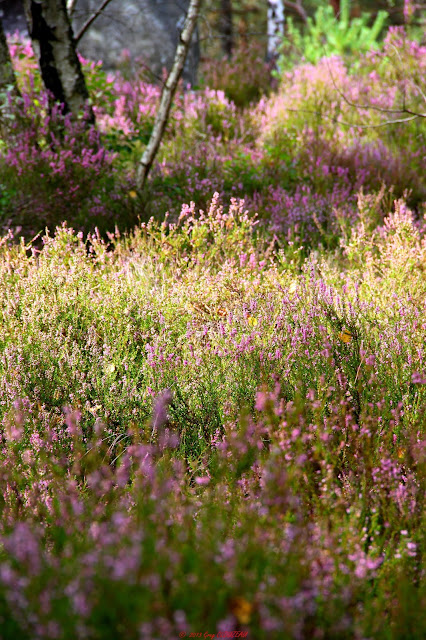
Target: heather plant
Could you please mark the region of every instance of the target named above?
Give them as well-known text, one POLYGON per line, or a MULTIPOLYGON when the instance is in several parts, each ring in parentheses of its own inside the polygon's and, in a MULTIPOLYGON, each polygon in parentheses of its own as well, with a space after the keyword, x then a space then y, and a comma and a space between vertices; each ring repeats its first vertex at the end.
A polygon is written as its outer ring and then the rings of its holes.
POLYGON ((4 229, 15 219, 26 237, 66 219, 75 227, 91 231, 96 224, 102 233, 116 225, 129 228, 139 219, 146 220, 152 215, 160 219, 166 211, 176 220, 183 200, 192 200, 205 211, 215 190, 225 199, 244 196, 250 207, 258 211, 261 224, 271 233, 283 234, 297 243, 338 247, 340 237, 358 220, 357 200, 360 190, 377 195, 384 184, 394 198, 405 197, 416 212, 420 212, 425 196, 422 174, 424 149, 424 119, 387 111, 407 108, 413 113, 422 113, 421 88, 424 74, 423 47, 409 41, 401 29, 391 29, 381 51, 364 54, 357 69, 350 69, 343 58, 324 59, 317 65, 302 65, 284 75, 277 95, 262 99, 258 105, 242 109, 226 95, 226 87, 178 92, 158 158, 153 168, 149 187, 142 197, 133 187, 134 168, 151 133, 159 96, 159 88, 148 83, 144 72, 130 79, 127 75, 104 73, 99 65, 83 61, 99 129, 85 140, 70 128, 59 145, 50 143, 49 118, 46 113, 46 101, 36 81, 28 82, 34 73, 28 44, 12 43, 12 52, 26 106, 15 111, 10 134, 4 138, 1 198, 4 229), (41 146, 42 154, 35 154, 27 136, 41 146), (387 118, 404 120, 395 126, 382 126, 387 118))
POLYGON ((261 97, 270 94, 272 74, 271 66, 264 61, 265 56, 264 47, 254 42, 243 41, 240 46, 233 54, 230 59, 224 57, 219 66, 217 60, 205 60, 202 67, 203 82, 209 89, 223 90, 228 98, 238 107, 246 107, 253 103, 258 101, 261 97))
MULTIPOLYGON (((42 89, 31 47, 27 41, 21 41, 14 35, 10 47, 22 96, 8 99, 8 121, 0 153, 0 182, 1 186, 0 227, 4 232, 12 225, 20 230, 27 239, 48 227, 52 229, 63 220, 70 219, 76 227, 87 230, 96 226, 103 232, 117 224, 125 227, 134 214, 128 195, 132 182, 122 173, 119 180, 117 168, 114 163, 114 152, 106 147, 99 131, 93 127, 86 133, 83 121, 72 121, 69 116, 63 115, 61 105, 49 106, 48 96, 42 89)), ((110 96, 110 79, 95 64, 83 61, 86 71, 91 82, 91 90, 97 97, 99 108, 103 108, 110 96)))
MULTIPOLYGON (((314 376, 331 375, 329 357, 336 363, 352 385, 360 381, 361 345, 365 331, 372 351, 376 352, 377 321, 371 298, 361 302, 355 294, 340 296, 315 275, 317 268, 313 262, 299 282, 300 292, 277 304, 276 293, 285 286, 274 262, 275 242, 254 241, 254 223, 235 200, 226 213, 215 198, 207 214, 195 217, 195 207, 183 208, 179 222, 144 225, 128 246, 122 268, 115 267, 116 253, 95 235, 90 237, 88 250, 83 240, 64 227, 55 238, 45 237, 42 253, 28 260, 25 244, 19 251, 14 270, 21 269, 19 260, 24 260, 25 270, 37 293, 19 278, 16 295, 22 302, 13 303, 5 343, 8 365, 6 397, 30 397, 35 404, 49 403, 51 410, 76 401, 84 408, 83 421, 90 427, 99 411, 117 425, 123 412, 142 420, 149 413, 151 397, 167 386, 175 395, 173 408, 181 429, 189 434, 188 451, 200 451, 227 415, 237 420, 240 410, 253 406, 254 393, 264 380, 284 375, 295 385, 302 375, 308 388, 314 384, 314 376), (26 314, 31 343, 17 344, 13 337, 21 323, 21 307, 30 309, 26 314), (342 344, 343 354, 332 355, 344 329, 350 332, 349 344, 342 344), (13 373, 21 360, 26 363, 26 378, 16 378, 13 373), (51 301, 44 309, 33 300, 47 298, 51 301), (304 351, 299 345, 311 340, 312 350, 304 351), (99 271, 103 273, 102 286, 98 287, 99 271), (58 331, 52 318, 65 328, 58 331), (49 372, 40 380, 39 369, 49 372)), ((394 246, 393 218, 388 218, 382 234, 389 257, 385 259, 375 231, 366 249, 361 241, 365 226, 352 235, 345 251, 355 266, 362 263, 379 252, 382 270, 389 263, 388 292, 397 290, 393 266, 413 254, 408 270, 423 259, 411 212, 404 214, 410 231, 403 234, 405 245, 395 242, 395 259, 390 248, 394 246)), ((384 324, 380 334, 387 344, 386 361, 377 360, 385 378, 391 362, 396 405, 402 398, 402 392, 421 365, 421 345, 407 345, 403 337, 417 321, 422 286, 419 280, 417 296, 408 302, 406 324, 398 325, 397 342, 392 344, 384 324), (397 362, 404 353, 405 363, 401 369, 397 362)), ((8 300, 13 298, 11 287, 16 279, 5 273, 8 300)), ((382 293, 389 315, 398 317, 391 300, 382 293)), ((278 257, 285 265, 285 251, 278 257)), ((396 212, 404 211, 402 203, 396 212)))
POLYGON ((39 103, 39 108, 33 113, 34 104, 25 94, 19 101, 19 116, 12 120, 8 129, 8 147, 0 159, 1 182, 8 197, 0 212, 2 229, 7 229, 12 224, 23 229, 26 236, 34 235, 46 227, 53 227, 68 217, 69 211, 77 228, 89 228, 97 224, 102 230, 124 220, 118 216, 127 198, 126 187, 120 186, 115 178, 116 170, 113 165, 113 156, 103 146, 95 129, 86 136, 80 123, 74 123, 57 108, 47 114, 47 100, 39 103))
POLYGON ((300 637, 323 633, 327 637, 351 637, 374 633, 375 637, 383 637, 403 621, 415 639, 422 620, 421 601, 406 572, 415 578, 418 541, 414 528, 421 526, 421 496, 411 472, 405 467, 404 490, 400 489, 401 461, 397 455, 374 463, 375 449, 370 432, 353 431, 351 419, 341 413, 346 403, 331 408, 330 426, 307 421, 306 412, 318 412, 314 398, 304 406, 283 403, 277 390, 271 396, 262 392, 257 398, 259 421, 242 423, 240 433, 232 430, 214 445, 214 466, 189 479, 180 460, 171 457, 178 438, 158 421, 159 445, 131 444, 115 465, 108 464, 110 455, 102 424, 98 425, 87 456, 76 447, 80 436, 78 413, 66 413, 66 432, 60 436, 73 450, 72 462, 56 456, 55 431, 37 440, 38 455, 20 447, 19 425, 25 414, 18 408, 3 454, 8 453, 8 464, 2 465, 2 478, 15 488, 6 494, 2 509, 3 562, 1 575, 4 637, 65 637, 112 638, 119 632, 124 638, 162 638, 166 635, 206 627, 213 633, 240 629, 261 638, 300 637), (402 594, 388 618, 381 599, 390 588, 389 571, 399 577, 402 594), (394 512, 383 512, 382 491, 395 492, 394 512), (346 440, 340 459, 328 457, 331 441, 346 440), (27 506, 25 521, 16 521, 21 495, 27 506), (372 466, 370 471, 357 461, 361 450, 372 466), (366 512, 363 502, 368 496, 370 504, 366 512), (364 600, 366 613, 356 605, 364 600), (360 475, 353 477, 348 465, 360 475), (85 488, 78 479, 85 475, 85 488), (333 480, 335 469, 340 482, 333 480), (318 521, 312 525, 312 512, 318 521))
POLYGON ((204 629, 216 634, 238 630, 258 638, 421 638, 425 623, 423 602, 424 454, 423 434, 426 381, 424 365, 425 232, 403 201, 396 201, 381 221, 376 219, 377 199, 365 194, 358 199, 359 222, 342 238, 340 252, 315 251, 303 259, 292 243, 265 239, 257 221, 237 199, 224 207, 216 194, 207 211, 197 212, 194 204, 182 208, 179 219, 141 224, 132 234, 84 235, 64 226, 43 237, 41 247, 15 244, 10 232, 0 246, 0 292, 4 313, 0 363, 1 481, 0 611, 4 638, 157 638, 204 629))
POLYGON ((19 87, 23 93, 28 93, 41 90, 41 77, 30 39, 23 37, 21 33, 16 32, 15 34, 8 34, 8 45, 19 87))
POLYGON ((283 76, 281 88, 276 96, 269 101, 260 105, 256 119, 263 118, 261 130, 266 158, 277 167, 282 163, 282 186, 276 184, 267 196, 265 208, 276 222, 276 229, 288 227, 282 212, 287 210, 292 230, 299 215, 310 233, 319 219, 324 239, 328 233, 336 237, 343 222, 352 224, 357 194, 361 188, 372 193, 378 193, 382 184, 393 190, 398 198, 406 192, 411 205, 421 210, 425 195, 421 171, 424 154, 424 118, 416 115, 422 113, 423 107, 420 88, 422 84, 424 52, 422 47, 406 40, 403 30, 391 29, 386 39, 383 50, 366 54, 362 64, 356 71, 349 69, 342 58, 323 59, 316 67, 308 65, 297 67, 283 76), (288 188, 288 168, 295 170, 298 180, 296 190, 288 188), (300 201, 305 201, 300 215, 300 201))
POLYGON ((158 639, 196 632, 257 638, 420 639, 424 634, 424 459, 426 251, 422 171, 424 120, 416 117, 387 129, 384 119, 410 115, 393 111, 408 105, 413 114, 422 110, 423 47, 408 41, 402 30, 391 30, 381 51, 366 53, 356 69, 337 57, 296 68, 283 77, 277 94, 242 110, 223 86, 179 92, 146 194, 138 194, 132 185, 132 168, 152 129, 159 92, 145 78, 103 73, 101 66, 84 63, 99 128, 84 133, 58 110, 49 113, 47 100, 25 65, 33 64, 20 45, 13 49, 22 95, 0 147, 0 207, 4 228, 19 222, 22 230, 9 230, 0 241, 0 302, 4 313, 0 343, 0 626, 2 639, 158 639), (139 215, 141 219, 133 231, 123 232, 139 215), (21 234, 41 232, 33 242, 21 234))
MULTIPOLYGON (((337 247, 341 233, 356 222, 358 192, 379 194, 383 184, 396 197, 407 197, 410 205, 421 213, 425 195, 422 173, 424 150, 424 118, 412 114, 423 114, 421 87, 424 80, 424 52, 421 46, 408 40, 402 29, 392 29, 385 40, 382 51, 365 54, 358 69, 351 69, 345 60, 338 58, 325 59, 318 64, 297 67, 283 77, 277 94, 240 114, 231 103, 222 101, 221 113, 216 109, 214 121, 208 119, 211 113, 208 103, 211 98, 216 102, 218 95, 212 94, 190 124, 192 95, 186 107, 187 118, 181 118, 180 135, 166 140, 157 165, 154 169, 152 186, 157 200, 174 215, 179 215, 176 199, 187 193, 202 209, 207 207, 211 192, 216 189, 224 198, 242 194, 274 233, 290 234, 294 241, 313 245, 319 242, 331 247, 337 247), (226 128, 216 125, 220 116, 226 128), (398 121, 386 125, 388 119, 398 121)), ((170 131, 176 134, 179 130, 174 124, 170 131)))

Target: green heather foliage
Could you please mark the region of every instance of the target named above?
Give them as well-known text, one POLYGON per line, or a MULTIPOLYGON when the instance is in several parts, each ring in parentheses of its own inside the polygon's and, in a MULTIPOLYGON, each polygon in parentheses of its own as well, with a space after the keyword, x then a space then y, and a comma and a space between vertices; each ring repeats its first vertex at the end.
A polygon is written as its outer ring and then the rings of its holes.
POLYGON ((179 92, 147 191, 140 195, 134 185, 134 165, 150 136, 160 91, 143 77, 107 73, 83 60, 98 125, 89 131, 48 106, 28 43, 10 41, 22 100, 2 102, 0 154, 0 309, 0 639, 7 640, 162 640, 195 634, 268 640, 422 640, 426 629, 425 550, 426 293, 425 138, 424 99, 426 49, 393 27, 378 50, 361 53, 356 67, 343 55, 288 69, 271 95, 260 79, 268 71, 256 52, 222 62, 226 82, 221 87, 212 67, 205 72, 213 86, 179 92), (251 58, 259 65, 247 71, 251 58))
POLYGON ((238 106, 256 97, 252 90, 256 85, 262 94, 269 74, 256 49, 251 55, 238 52, 233 60, 220 62, 225 87, 221 90, 211 65, 205 72, 213 86, 179 93, 175 102, 165 137, 146 192, 142 196, 134 190, 134 170, 151 132, 159 97, 159 88, 147 82, 143 75, 132 78, 104 73, 99 65, 83 61, 97 119, 97 130, 83 135, 81 125, 63 118, 59 110, 46 116, 47 97, 41 92, 29 44, 14 42, 11 47, 23 98, 9 114, 11 118, 0 143, 0 224, 5 233, 13 223, 27 239, 48 227, 52 230, 65 219, 77 230, 92 231, 96 225, 103 235, 117 225, 122 230, 132 228, 139 220, 162 219, 166 210, 176 220, 183 202, 195 201, 197 208, 207 209, 213 193, 217 191, 226 202, 232 197, 244 197, 251 210, 256 211, 267 232, 288 235, 304 245, 337 247, 342 227, 348 229, 356 222, 358 192, 378 194, 384 185, 388 202, 382 213, 382 219, 393 198, 405 198, 416 214, 421 215, 426 193, 424 178, 425 119, 411 116, 424 111, 423 89, 426 71, 426 48, 408 39, 403 28, 391 28, 379 51, 370 51, 360 56, 356 68, 344 57, 325 58, 316 65, 302 64, 282 76, 277 92, 244 109, 238 106), (402 121, 385 127, 386 120, 402 121), (250 59, 250 74, 244 70, 250 59))
POLYGON ((278 62, 279 70, 287 69, 302 58, 307 63, 316 64, 322 57, 339 56, 348 56, 355 58, 360 54, 379 48, 379 39, 387 19, 387 12, 379 11, 372 25, 370 13, 363 13, 358 17, 351 18, 351 0, 340 0, 340 14, 336 17, 331 4, 322 5, 318 7, 313 18, 308 15, 306 27, 301 31, 295 26, 291 16, 287 20, 287 31, 282 47, 282 53, 278 62))
POLYGON ((0 264, 0 290, 4 329, 1 340, 1 420, 3 427, 0 461, 1 502, 0 605, 3 638, 163 638, 202 629, 215 633, 240 629, 257 638, 421 638, 424 628, 424 457, 426 248, 425 237, 402 200, 378 228, 374 223, 374 203, 366 197, 359 198, 360 221, 335 254, 315 252, 302 261, 290 241, 279 250, 256 233, 256 221, 236 199, 223 210, 216 195, 207 213, 195 217, 194 206, 184 206, 177 224, 149 222, 127 237, 111 233, 107 242, 95 234, 86 239, 65 226, 44 237, 41 249, 3 239, 0 264))

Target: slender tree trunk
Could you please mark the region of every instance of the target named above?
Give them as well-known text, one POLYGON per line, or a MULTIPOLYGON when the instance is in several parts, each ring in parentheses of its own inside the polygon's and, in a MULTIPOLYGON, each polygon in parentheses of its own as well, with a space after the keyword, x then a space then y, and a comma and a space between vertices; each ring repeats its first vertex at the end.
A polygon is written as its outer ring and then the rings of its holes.
POLYGON ((233 49, 234 44, 233 37, 233 25, 232 4, 232 0, 221 0, 220 25, 220 31, 222 39, 222 49, 226 55, 231 56, 233 49))
POLYGON ((17 85, 6 37, 3 29, 3 25, 0 18, 0 92, 6 91, 10 91, 15 95, 19 95, 19 91, 17 85))
POLYGON ((284 34, 284 4, 283 0, 268 0, 267 23, 267 35, 268 39, 267 54, 268 60, 275 61, 278 55, 279 47, 281 45, 284 34))
POLYGON ((89 97, 84 77, 76 51, 73 34, 66 6, 65 0, 25 0, 25 8, 29 31, 38 60, 44 84, 55 100, 63 104, 65 113, 71 112, 75 118, 81 112, 86 112, 88 123, 94 123, 94 115, 88 101, 89 97))
POLYGON ((154 160, 159 148, 167 123, 170 110, 179 79, 182 73, 194 30, 196 26, 200 10, 201 0, 190 0, 188 10, 177 47, 173 65, 162 91, 159 109, 158 109, 152 133, 147 146, 139 163, 137 174, 137 185, 139 189, 143 189, 154 160))

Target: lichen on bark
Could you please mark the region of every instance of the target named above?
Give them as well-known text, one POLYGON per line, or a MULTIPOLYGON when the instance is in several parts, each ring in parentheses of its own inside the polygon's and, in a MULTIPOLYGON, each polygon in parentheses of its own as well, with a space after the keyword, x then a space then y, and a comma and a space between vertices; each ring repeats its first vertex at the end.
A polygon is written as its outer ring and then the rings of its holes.
POLYGON ((25 0, 25 8, 29 31, 38 60, 43 81, 53 100, 62 104, 65 113, 70 112, 76 117, 85 112, 88 123, 94 123, 94 115, 89 103, 89 96, 81 66, 76 50, 71 24, 67 13, 65 0, 25 0))

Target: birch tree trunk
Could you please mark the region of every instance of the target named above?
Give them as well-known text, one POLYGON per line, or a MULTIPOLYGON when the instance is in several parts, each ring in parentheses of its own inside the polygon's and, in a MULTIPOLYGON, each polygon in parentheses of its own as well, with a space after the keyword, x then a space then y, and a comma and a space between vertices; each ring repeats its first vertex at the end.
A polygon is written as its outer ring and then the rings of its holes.
POLYGON ((46 88, 52 95, 54 100, 63 104, 65 113, 71 112, 75 118, 81 112, 86 113, 88 123, 94 123, 94 115, 88 101, 89 97, 79 59, 76 52, 74 39, 65 0, 25 0, 24 3, 30 36, 39 62, 42 78, 46 88))
POLYGON ((155 120, 153 130, 146 148, 139 163, 137 171, 137 185, 140 190, 144 188, 148 175, 160 145, 167 123, 173 99, 178 83, 180 77, 182 73, 194 30, 196 26, 200 10, 201 0, 190 0, 189 6, 183 27, 176 50, 174 61, 173 65, 162 91, 159 108, 155 120))
POLYGON ((267 39, 268 43, 267 48, 267 58, 272 61, 276 59, 278 55, 279 47, 281 45, 284 34, 284 0, 268 0, 267 23, 267 39))
POLYGON ((16 80, 13 68, 7 41, 3 28, 3 24, 0 18, 0 92, 11 90, 12 94, 19 95, 19 91, 17 87, 16 80))

